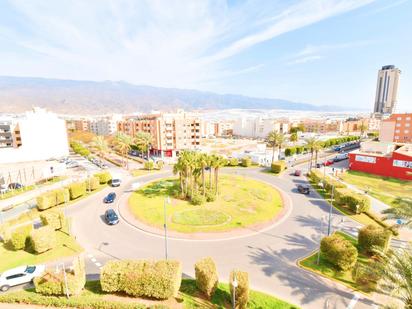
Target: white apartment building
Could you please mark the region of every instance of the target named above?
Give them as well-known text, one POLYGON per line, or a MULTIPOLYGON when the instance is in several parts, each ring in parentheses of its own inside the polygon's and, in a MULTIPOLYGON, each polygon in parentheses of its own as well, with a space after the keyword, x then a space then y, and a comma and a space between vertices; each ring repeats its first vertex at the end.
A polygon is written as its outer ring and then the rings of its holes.
POLYGON ((0 128, 0 139, 2 136, 12 142, 2 143, 0 149, 0 164, 45 160, 54 157, 60 157, 69 155, 69 148, 65 121, 61 119, 55 114, 40 108, 32 108, 34 109, 16 117, 10 117, 6 119, 0 119, 0 123, 4 124, 0 128))
POLYGON ((105 116, 97 118, 90 120, 89 124, 90 128, 89 127, 90 131, 97 135, 108 136, 106 135, 111 135, 117 132, 117 122, 122 120, 122 116, 114 114, 114 115, 105 116))
POLYGON ((255 138, 266 138, 271 131, 276 131, 280 133, 287 134, 289 130, 289 125, 287 121, 276 119, 264 119, 260 117, 254 118, 241 118, 237 119, 233 126, 233 135, 237 136, 241 136, 255 138))

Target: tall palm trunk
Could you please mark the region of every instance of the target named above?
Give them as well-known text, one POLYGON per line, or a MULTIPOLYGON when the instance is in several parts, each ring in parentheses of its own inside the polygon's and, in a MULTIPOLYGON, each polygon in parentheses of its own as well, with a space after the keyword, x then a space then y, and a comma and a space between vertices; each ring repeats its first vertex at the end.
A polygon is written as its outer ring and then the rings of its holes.
POLYGON ((184 187, 182 174, 180 171, 179 173, 180 187, 182 196, 184 196, 184 187))
POLYGON ((311 151, 310 163, 309 170, 313 169, 312 168, 313 158, 313 148, 311 151))
POLYGON ((278 160, 280 160, 281 150, 281 145, 279 145, 278 150, 278 160))
POLYGON ((209 188, 212 189, 212 167, 209 167, 209 188))
POLYGON ((218 193, 218 174, 219 168, 215 168, 215 194, 217 197, 218 193))
POLYGON ((205 182, 205 170, 203 165, 202 167, 202 185, 203 195, 204 197, 206 192, 205 188, 206 190, 205 185, 206 185, 205 182))
POLYGON ((275 154, 275 145, 273 146, 272 155, 272 163, 273 165, 275 154))

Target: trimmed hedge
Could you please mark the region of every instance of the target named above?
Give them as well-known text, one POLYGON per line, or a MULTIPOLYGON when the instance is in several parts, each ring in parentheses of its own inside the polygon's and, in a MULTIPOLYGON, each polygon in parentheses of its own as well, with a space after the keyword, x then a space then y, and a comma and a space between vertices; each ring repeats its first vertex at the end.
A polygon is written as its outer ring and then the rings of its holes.
POLYGON ((10 247, 14 250, 21 250, 25 248, 26 246, 26 242, 33 228, 32 224, 21 226, 12 231, 10 237, 7 242, 10 247))
POLYGON ((356 213, 362 213, 370 210, 370 199, 366 195, 362 195, 355 192, 347 188, 339 188, 335 190, 335 200, 338 205, 346 207, 350 209, 356 213))
POLYGON ((107 184, 112 178, 111 174, 108 172, 101 172, 103 173, 98 173, 93 176, 97 177, 99 180, 100 184, 107 184))
POLYGON ((62 211, 58 210, 52 210, 50 211, 45 213, 41 213, 40 216, 41 221, 44 226, 49 226, 53 228, 54 230, 58 230, 62 228, 64 224, 65 217, 62 211))
POLYGON ((245 157, 241 159, 241 166, 246 167, 250 167, 252 165, 252 161, 250 157, 245 157))
POLYGON ((228 166, 238 166, 239 164, 239 162, 237 158, 230 158, 227 163, 228 166))
POLYGON ((271 171, 274 173, 279 173, 286 169, 286 162, 282 160, 278 161, 276 161, 271 164, 271 171))
POLYGON ((229 283, 230 289, 231 299, 233 299, 233 280, 235 275, 238 285, 235 292, 235 297, 237 308, 244 309, 246 309, 249 299, 250 288, 249 285, 249 277, 247 272, 240 271, 236 270, 235 270, 230 273, 229 283))
POLYGON ((212 297, 216 290, 218 285, 218 275, 215 263, 212 258, 209 257, 202 259, 195 264, 195 272, 196 284, 199 290, 205 294, 209 299, 212 297))
POLYGON ((340 235, 335 233, 334 235, 324 237, 321 241, 320 249, 322 254, 328 262, 329 262, 339 269, 345 271, 353 268, 357 261, 358 253, 356 247, 352 245, 352 243, 340 235))
POLYGON ((98 177, 92 176, 93 177, 89 177, 86 181, 86 189, 92 191, 94 191, 98 189, 100 185, 100 181, 98 177))
POLYGON ((38 210, 45 210, 50 208, 56 206, 56 194, 53 192, 47 192, 40 195, 36 198, 38 210))
POLYGON ((76 182, 78 183, 73 183, 69 185, 70 199, 73 200, 82 196, 86 194, 86 182, 76 182))
POLYGON ((167 299, 171 297, 176 297, 180 288, 182 272, 181 271, 181 263, 177 261, 165 261, 163 260, 155 262, 142 260, 134 261, 110 261, 101 269, 101 282, 102 290, 108 292, 124 292, 129 295, 137 297, 150 297, 158 299, 167 299))
POLYGON ((65 203, 65 202, 70 200, 70 196, 69 189, 67 188, 61 188, 63 189, 58 189, 53 191, 56 197, 56 205, 59 205, 65 203))
POLYGON ((369 225, 360 229, 358 235, 358 242, 359 246, 364 252, 368 254, 372 254, 374 247, 376 247, 382 250, 386 251, 389 245, 389 242, 392 234, 391 231, 385 229, 379 226, 373 225, 369 225))
POLYGON ((46 226, 41 227, 38 229, 33 230, 30 234, 30 240, 32 249, 37 253, 42 253, 47 251, 55 247, 57 243, 56 235, 54 229, 51 227, 46 225, 46 226))
POLYGON ((152 161, 148 161, 144 163, 144 169, 149 170, 153 170, 155 166, 154 162, 152 161))
MULTIPOLYGON (((55 271, 47 271, 40 277, 38 277, 33 280, 36 292, 45 295, 66 295, 66 287, 64 277, 64 272, 62 271, 56 274, 55 271)), ((84 259, 77 256, 74 260, 72 269, 65 269, 66 273, 67 287, 69 295, 79 295, 84 287, 86 282, 86 275, 84 265, 84 259)))

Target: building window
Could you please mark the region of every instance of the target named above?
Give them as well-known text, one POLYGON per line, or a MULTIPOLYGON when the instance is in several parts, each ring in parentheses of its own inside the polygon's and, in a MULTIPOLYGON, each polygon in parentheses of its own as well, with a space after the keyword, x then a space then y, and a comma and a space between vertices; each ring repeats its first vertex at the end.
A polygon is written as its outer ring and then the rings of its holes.
POLYGON ((398 123, 397 122, 396 127, 400 127, 401 125, 402 124, 398 123))
POLYGON ((406 127, 410 127, 410 123, 406 123, 405 126, 406 127))
POLYGON ((374 163, 372 164, 376 163, 376 157, 373 157, 358 155, 355 156, 355 161, 363 162, 368 163, 374 163))
POLYGON ((409 130, 404 130, 404 134, 408 134, 409 132, 409 130))
POLYGON ((396 132, 394 133, 400 133, 400 130, 398 129, 394 131, 396 132))
POLYGON ((411 120, 411 117, 406 117, 407 122, 408 121, 411 120))
POLYGON ((395 136, 394 139, 397 140, 399 139, 399 136, 395 136))
POLYGON ((397 120, 401 120, 403 118, 401 117, 397 117, 397 120))

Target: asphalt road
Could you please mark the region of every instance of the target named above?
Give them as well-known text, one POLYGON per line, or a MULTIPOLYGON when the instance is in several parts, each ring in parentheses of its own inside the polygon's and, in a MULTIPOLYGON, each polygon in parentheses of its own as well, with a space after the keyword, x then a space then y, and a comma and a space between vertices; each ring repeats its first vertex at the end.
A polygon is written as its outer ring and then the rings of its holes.
MULTIPOLYGON (((235 173, 267 182, 281 189, 290 197, 292 208, 285 219, 264 232, 229 240, 169 240, 169 258, 182 260, 184 276, 194 277, 194 263, 200 258, 211 256, 216 261, 221 281, 228 281, 229 272, 235 268, 249 272, 252 288, 272 294, 305 308, 371 308, 375 304, 361 294, 355 293, 339 284, 297 267, 295 261, 309 254, 318 247, 321 233, 326 233, 326 221, 321 232, 321 217, 326 218, 329 212, 329 205, 314 192, 308 196, 300 194, 296 191, 297 184, 306 182, 303 177, 295 177, 288 174, 278 177, 262 172, 258 169, 232 168, 223 169, 222 173, 235 173)), ((73 232, 86 251, 86 261, 88 276, 96 276, 101 266, 110 259, 157 259, 164 258, 164 239, 137 229, 122 221, 117 226, 107 226, 103 219, 103 215, 108 206, 101 201, 108 192, 113 191, 119 196, 123 195, 120 199, 121 205, 111 207, 126 207, 127 196, 130 192, 131 183, 136 182, 142 183, 162 177, 171 172, 166 172, 133 179, 125 176, 122 186, 114 189, 108 188, 70 207, 67 212, 73 219, 73 232)), ((333 229, 341 229, 353 234, 357 233, 358 223, 333 212, 333 229)))

